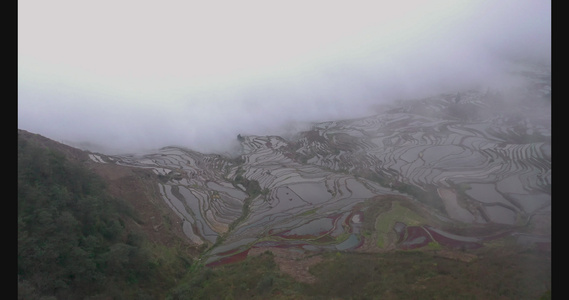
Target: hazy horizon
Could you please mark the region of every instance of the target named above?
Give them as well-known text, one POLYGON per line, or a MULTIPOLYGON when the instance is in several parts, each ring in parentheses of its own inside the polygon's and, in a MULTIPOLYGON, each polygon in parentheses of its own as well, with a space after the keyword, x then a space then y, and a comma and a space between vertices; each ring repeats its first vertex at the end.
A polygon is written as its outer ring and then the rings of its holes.
POLYGON ((308 123, 369 115, 371 107, 401 99, 422 97, 474 87, 506 87, 517 82, 506 71, 511 63, 521 60, 551 65, 551 1, 523 0, 487 1, 405 1, 406 5, 387 2, 355 1, 276 2, 250 1, 229 2, 167 1, 110 1, 84 2, 56 0, 47 2, 18 0, 18 127, 64 143, 96 145, 103 152, 132 152, 176 145, 204 152, 230 151, 238 134, 272 135, 296 130, 308 123))

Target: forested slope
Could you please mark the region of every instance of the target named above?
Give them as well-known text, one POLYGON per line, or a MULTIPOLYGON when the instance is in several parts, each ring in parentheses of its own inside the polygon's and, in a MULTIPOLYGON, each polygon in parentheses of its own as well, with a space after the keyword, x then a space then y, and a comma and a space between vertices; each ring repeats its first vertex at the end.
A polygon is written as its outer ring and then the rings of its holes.
POLYGON ((20 299, 36 299, 54 297, 58 299, 83 299, 95 296, 99 298, 161 298, 175 283, 176 276, 180 276, 186 271, 192 259, 174 249, 167 249, 150 242, 142 232, 127 228, 126 224, 140 221, 137 213, 127 201, 109 195, 104 180, 88 169, 67 152, 63 152, 52 147, 47 147, 41 137, 18 131, 18 295, 20 299))

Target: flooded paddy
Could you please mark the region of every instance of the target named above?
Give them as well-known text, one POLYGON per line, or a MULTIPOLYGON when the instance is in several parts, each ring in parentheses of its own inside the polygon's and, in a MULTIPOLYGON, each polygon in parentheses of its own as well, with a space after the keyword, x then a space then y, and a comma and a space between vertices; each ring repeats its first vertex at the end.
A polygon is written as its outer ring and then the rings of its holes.
MULTIPOLYGON (((320 183, 296 183, 298 184, 289 185, 288 188, 296 197, 296 199, 299 199, 311 204, 317 204, 325 202, 331 198, 331 196, 328 192, 324 184, 320 183)), ((293 201, 290 198, 289 201, 293 201)))
POLYGON ((457 195, 453 190, 445 188, 439 188, 438 191, 439 195, 443 201, 447 213, 448 213, 449 217, 458 221, 468 223, 473 223, 476 219, 474 215, 469 211, 461 206, 458 202, 457 195))
POLYGON ((238 199, 242 201, 246 198, 248 197, 248 195, 242 191, 238 189, 237 189, 231 185, 225 184, 227 185, 221 185, 215 182, 207 182, 207 187, 213 190, 220 192, 225 193, 234 198, 238 199))
POLYGON ((496 205, 485 205, 487 215, 492 222, 512 225, 516 223, 517 218, 517 214, 511 209, 502 206, 496 205))
MULTIPOLYGON (((212 247, 204 257, 208 264, 219 264, 242 259, 250 248, 261 245, 306 251, 354 250, 374 238, 389 246, 410 249, 428 247, 429 243, 437 243, 445 247, 476 248, 485 242, 475 237, 452 235, 436 226, 515 226, 539 219, 531 217, 546 214, 551 205, 551 160, 550 129, 547 120, 522 122, 493 111, 482 91, 466 93, 460 104, 441 96, 423 99, 419 102, 404 102, 388 111, 364 118, 317 123, 308 131, 299 133, 293 141, 274 136, 241 136, 242 151, 238 161, 216 154, 204 154, 176 147, 167 147, 154 154, 104 156, 93 153, 89 157, 94 163, 110 163, 151 169, 157 178, 162 198, 177 215, 184 232, 190 241, 212 247), (405 197, 424 213, 420 214, 402 205, 396 204, 378 213, 377 219, 363 219, 366 209, 377 209, 370 200, 388 196, 405 197), (473 116, 467 123, 452 115, 451 107, 459 107, 463 103, 473 103, 483 114, 473 116), (428 205, 438 204, 443 208, 441 212, 428 205), (215 243, 222 234, 223 242, 215 243), (388 238, 396 234, 400 240, 388 238), (426 195, 427 191, 435 191, 433 195, 426 195), (238 175, 248 181, 237 180, 238 175)), ((533 239, 523 237, 521 242, 533 239)))
POLYGON ((470 188, 464 192, 475 200, 480 202, 489 204, 494 203, 500 203, 506 205, 511 205, 501 194, 497 192, 494 184, 486 184, 473 183, 469 184, 470 188))
POLYGON ((335 248, 340 251, 346 251, 344 250, 354 249, 361 245, 361 237, 355 234, 351 234, 346 240, 336 245, 335 248))
POLYGON ((320 218, 322 219, 317 219, 309 221, 309 222, 302 225, 294 228, 284 233, 279 234, 279 235, 287 238, 291 237, 300 236, 320 236, 328 233, 334 229, 334 219, 326 218, 320 218))

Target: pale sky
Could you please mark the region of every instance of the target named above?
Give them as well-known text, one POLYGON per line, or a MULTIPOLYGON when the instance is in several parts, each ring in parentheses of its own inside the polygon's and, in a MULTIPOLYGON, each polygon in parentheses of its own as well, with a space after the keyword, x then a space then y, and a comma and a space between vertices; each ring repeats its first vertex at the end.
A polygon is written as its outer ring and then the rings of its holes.
POLYGON ((430 96, 442 92, 455 92, 466 87, 507 85, 511 81, 502 73, 505 62, 513 60, 531 60, 551 64, 551 1, 535 0, 324 1, 108 1, 18 0, 18 127, 66 143, 86 142, 105 147, 108 152, 127 152, 178 145, 204 152, 227 152, 238 134, 281 134, 300 128, 306 123, 369 115, 371 106, 403 98, 430 96))

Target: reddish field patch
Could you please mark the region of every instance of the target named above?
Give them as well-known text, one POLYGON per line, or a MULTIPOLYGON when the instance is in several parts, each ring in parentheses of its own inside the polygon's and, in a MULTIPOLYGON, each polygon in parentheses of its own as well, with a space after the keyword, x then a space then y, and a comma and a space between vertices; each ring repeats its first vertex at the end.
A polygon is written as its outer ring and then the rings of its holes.
POLYGON ((404 228, 400 228, 399 232, 399 248, 406 250, 414 249, 426 246, 431 242, 436 242, 446 247, 457 249, 476 249, 484 246, 476 240, 479 238, 464 237, 462 239, 446 236, 439 231, 441 230, 433 230, 423 226, 407 226, 404 228))
POLYGON ((428 230, 432 237, 439 243, 444 246, 456 249, 476 249, 482 247, 482 244, 472 241, 463 241, 447 237, 435 231, 425 228, 425 230, 428 230))
POLYGON ((400 248, 406 250, 414 249, 426 246, 428 243, 433 241, 427 231, 421 226, 408 226, 404 232, 402 233, 407 232, 407 237, 400 243, 400 248))
POLYGON ((211 263, 207 264, 206 263, 206 267, 214 267, 226 264, 238 262, 243 260, 247 257, 249 250, 248 248, 247 250, 243 251, 231 256, 225 257, 211 263))

